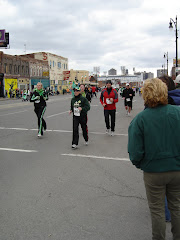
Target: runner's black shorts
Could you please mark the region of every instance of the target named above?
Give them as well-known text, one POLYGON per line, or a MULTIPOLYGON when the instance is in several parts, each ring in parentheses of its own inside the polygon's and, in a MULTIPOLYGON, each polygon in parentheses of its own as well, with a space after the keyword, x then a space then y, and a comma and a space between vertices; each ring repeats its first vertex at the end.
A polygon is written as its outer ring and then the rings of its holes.
POLYGON ((132 109, 132 100, 130 101, 126 101, 126 98, 124 101, 124 105, 127 106, 131 107, 132 109))

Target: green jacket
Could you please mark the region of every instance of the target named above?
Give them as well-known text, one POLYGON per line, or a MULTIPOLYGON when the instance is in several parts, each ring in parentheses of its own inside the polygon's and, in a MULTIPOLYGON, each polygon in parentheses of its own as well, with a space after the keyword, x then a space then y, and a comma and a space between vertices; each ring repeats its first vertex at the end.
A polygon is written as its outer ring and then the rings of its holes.
POLYGON ((180 107, 172 105, 168 105, 162 106, 162 105, 155 108, 148 108, 138 114, 132 121, 129 127, 128 132, 128 150, 130 159, 136 167, 141 169, 146 172, 159 172, 176 171, 180 171, 180 107))
POLYGON ((84 97, 86 97, 86 93, 84 92, 83 92, 80 94, 84 97))
POLYGON ((73 113, 74 111, 74 107, 78 108, 79 107, 83 108, 82 109, 81 114, 80 112, 80 116, 84 115, 88 114, 87 113, 90 109, 90 105, 87 99, 80 94, 80 95, 76 97, 75 95, 71 100, 71 109, 73 113))

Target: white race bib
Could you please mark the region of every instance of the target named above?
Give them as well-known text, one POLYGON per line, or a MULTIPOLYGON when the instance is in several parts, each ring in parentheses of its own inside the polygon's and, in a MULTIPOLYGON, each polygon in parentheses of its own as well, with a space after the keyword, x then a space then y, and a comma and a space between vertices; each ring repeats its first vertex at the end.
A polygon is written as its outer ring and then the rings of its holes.
POLYGON ((128 102, 132 100, 130 98, 126 98, 127 103, 128 102))
POLYGON ((112 103, 108 97, 106 100, 107 105, 108 104, 112 104, 112 103))
POLYGON ((40 100, 35 100, 35 103, 40 103, 40 100))
POLYGON ((80 116, 80 110, 78 108, 74 107, 74 116, 80 116))

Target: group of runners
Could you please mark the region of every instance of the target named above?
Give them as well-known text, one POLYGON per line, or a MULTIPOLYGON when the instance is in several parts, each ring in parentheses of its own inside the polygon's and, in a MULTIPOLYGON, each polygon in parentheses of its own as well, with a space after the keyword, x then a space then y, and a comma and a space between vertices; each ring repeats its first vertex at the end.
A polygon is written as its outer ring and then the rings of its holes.
MULTIPOLYGON (((92 95, 86 90, 84 84, 79 85, 81 86, 77 86, 73 89, 74 91, 74 95, 71 100, 71 104, 69 113, 73 115, 73 130, 72 145, 72 149, 76 149, 78 147, 79 137, 79 125, 81 125, 83 135, 86 145, 88 145, 88 138, 87 113, 90 109, 90 104, 92 95)), ((106 128, 106 134, 113 136, 115 131, 116 109, 116 104, 118 101, 118 92, 112 86, 112 82, 109 80, 107 80, 105 88, 101 92, 100 97, 100 101, 104 109, 104 116, 106 128)), ((42 83, 39 82, 33 92, 30 98, 30 102, 34 102, 34 110, 37 116, 38 120, 38 137, 41 137, 46 130, 47 126, 46 122, 43 117, 46 110, 46 102, 48 98, 47 92, 43 90, 42 83)), ((134 94, 134 92, 130 86, 127 82, 126 86, 121 95, 124 100, 124 106, 129 116, 132 108, 132 101, 134 94)), ((93 95, 97 97, 96 94, 93 95)))

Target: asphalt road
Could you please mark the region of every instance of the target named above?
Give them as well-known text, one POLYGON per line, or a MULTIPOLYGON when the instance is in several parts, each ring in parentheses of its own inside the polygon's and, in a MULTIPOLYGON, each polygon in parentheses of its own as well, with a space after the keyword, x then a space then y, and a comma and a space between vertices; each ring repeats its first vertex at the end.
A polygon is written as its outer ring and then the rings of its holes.
MULTIPOLYGON (((101 240, 147 240, 151 239, 151 227, 150 216, 146 198, 142 172, 134 167, 131 163, 127 152, 128 126, 135 115, 143 109, 143 99, 137 95, 134 99, 132 115, 128 118, 124 109, 122 99, 117 103, 116 130, 114 137, 105 135, 105 127, 103 109, 98 98, 93 98, 88 116, 89 138, 89 145, 85 147, 80 128, 80 134, 79 149, 71 150, 72 132, 72 116, 68 114, 71 99, 69 95, 51 97, 48 102, 45 117, 48 129, 40 140, 37 136, 37 120, 33 110, 33 104, 19 100, 0 101, 0 134, 1 138, 0 145, 0 240, 101 240)), ((171 239, 170 227, 167 223, 167 239, 171 239)))

